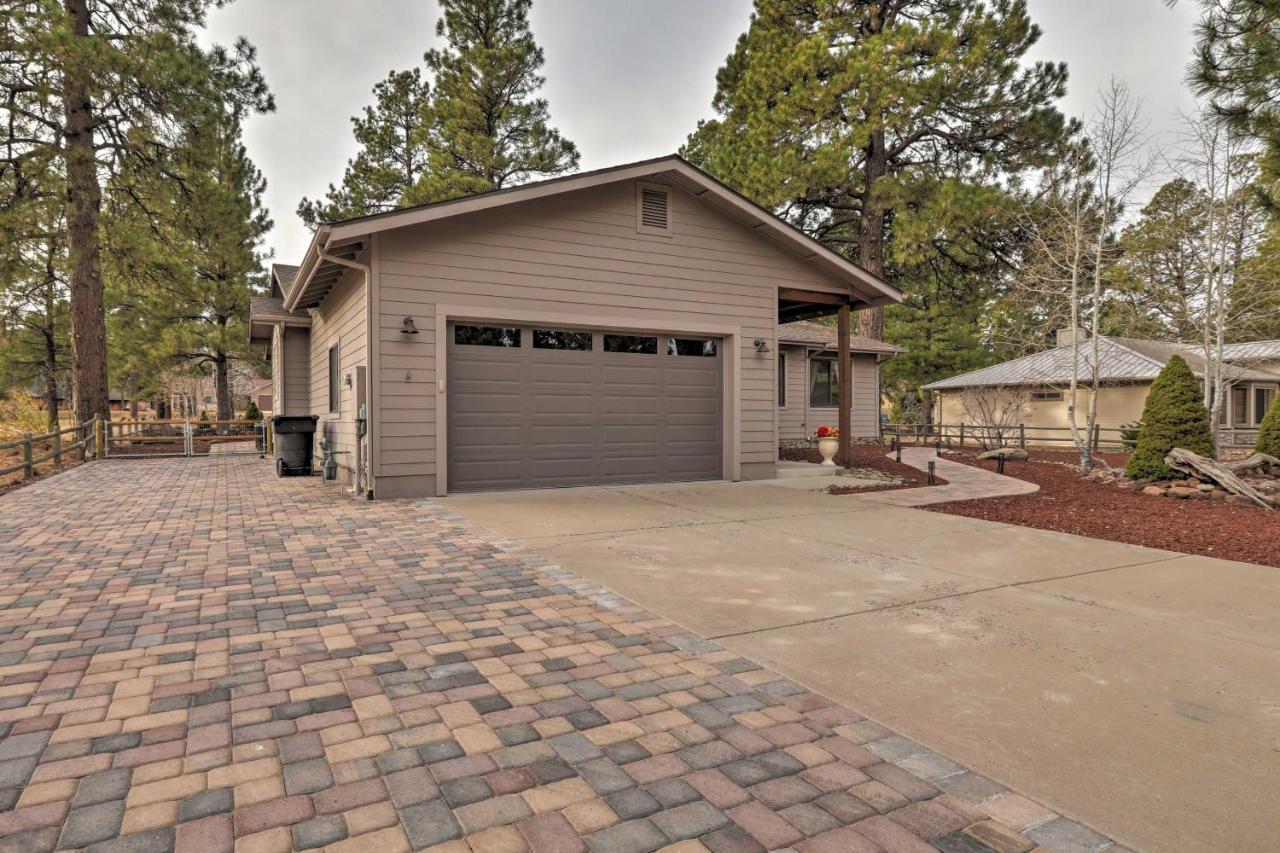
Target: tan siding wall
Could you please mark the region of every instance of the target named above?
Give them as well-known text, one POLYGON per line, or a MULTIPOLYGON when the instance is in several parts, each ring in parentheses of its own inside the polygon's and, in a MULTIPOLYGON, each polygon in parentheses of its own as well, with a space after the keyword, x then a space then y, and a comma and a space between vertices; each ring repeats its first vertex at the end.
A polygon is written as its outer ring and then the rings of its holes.
MULTIPOLYGON (((325 301, 313 314, 310 336, 310 413, 318 415, 317 437, 326 436, 340 453, 336 456, 341 480, 351 482, 356 447, 356 410, 355 367, 366 364, 366 320, 363 276, 359 271, 350 270, 338 283, 325 301), (328 402, 328 350, 336 343, 339 348, 339 410, 330 413, 328 402), (351 374, 352 384, 349 388, 343 379, 351 374)), ((320 457, 317 443, 317 465, 320 457)))
POLYGON ((636 233, 635 184, 629 182, 506 207, 427 226, 405 228, 380 235, 378 330, 381 352, 376 381, 380 383, 379 459, 374 473, 385 481, 379 493, 420 494, 435 489, 435 307, 437 303, 489 306, 496 318, 505 310, 546 311, 562 315, 569 326, 575 313, 633 318, 637 325, 661 330, 665 321, 741 326, 741 464, 771 474, 776 452, 774 360, 756 354, 751 344, 756 337, 773 342, 776 324, 776 290, 780 286, 839 291, 843 286, 678 189, 671 195, 672 238, 636 233), (410 339, 399 333, 403 316, 412 315, 421 334, 410 339), (414 478, 412 483, 393 484, 392 478, 414 478))
MULTIPOLYGON (((834 407, 809 408, 809 375, 803 347, 783 347, 782 351, 787 354, 787 406, 779 410, 779 440, 799 440, 811 437, 818 425, 838 426, 838 409, 834 407)), ((853 400, 851 416, 852 435, 856 438, 876 438, 879 434, 878 364, 874 355, 853 353, 853 400)))
POLYGON ((284 381, 281 413, 290 415, 311 413, 311 367, 310 334, 308 329, 284 327, 284 381))
MULTIPOLYGON (((1102 429, 1116 429, 1140 419, 1149 387, 1148 383, 1132 385, 1103 387, 1098 391, 1098 423, 1102 429)), ((1053 428, 1061 432, 1043 433, 1041 437, 1069 438, 1069 418, 1065 393, 1061 401, 1033 401, 1023 422, 1029 427, 1053 428)), ((976 423, 976 419, 965 412, 961 393, 956 390, 938 393, 940 408, 939 422, 945 424, 976 423)), ((1082 389, 1077 393, 1077 409, 1078 423, 1083 427, 1087 416, 1088 392, 1082 389)), ((1116 436, 1103 433, 1103 441, 1114 441, 1116 436)), ((1035 436, 1028 434, 1028 442, 1034 441, 1035 436)), ((1061 441, 1053 441, 1052 445, 1063 445, 1061 441)))

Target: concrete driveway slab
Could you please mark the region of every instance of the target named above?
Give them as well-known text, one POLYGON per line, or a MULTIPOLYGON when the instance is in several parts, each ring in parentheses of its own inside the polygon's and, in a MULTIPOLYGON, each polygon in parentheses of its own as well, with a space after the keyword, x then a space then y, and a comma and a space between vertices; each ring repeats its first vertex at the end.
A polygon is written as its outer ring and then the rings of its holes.
POLYGON ((683 508, 691 512, 720 519, 737 521, 815 515, 838 514, 849 511, 849 507, 843 506, 821 490, 826 485, 853 482, 847 478, 798 478, 793 480, 761 481, 749 483, 725 483, 627 487, 617 490, 623 493, 664 504, 683 508))
POLYGON ((841 701, 991 778, 1062 808, 1139 849, 1174 851, 1268 851, 1280 835, 1280 751, 1280 683, 1275 650, 1178 624, 1021 588, 1008 588, 819 623, 719 640, 809 685, 819 685, 841 701))
MULTIPOLYGON (((704 519, 695 524, 523 541, 553 560, 743 654, 764 659, 797 681, 835 696, 949 758, 1043 800, 1140 850, 1264 850, 1280 833, 1280 813, 1267 805, 1280 799, 1280 571, 889 505, 872 495, 840 497, 745 484, 655 490, 647 495, 704 519)), ((1029 830, 1046 847, 1090 849, 1097 836, 1062 817, 1029 830)), ((947 790, 979 792, 988 784, 969 774, 937 781, 947 790)), ((905 755, 908 766, 933 774, 948 766, 940 757, 905 755)), ((504 526, 500 496, 487 510, 486 523, 505 536, 521 525, 504 526)))
POLYGON ((651 608, 710 637, 790 624, 986 588, 987 582, 867 552, 858 552, 834 545, 740 523, 720 524, 642 531, 598 537, 583 537, 529 545, 555 561, 626 596, 642 596, 651 608))
POLYGON ((497 530, 510 539, 542 538, 678 526, 718 521, 723 519, 682 506, 646 499, 626 489, 588 488, 451 495, 444 503, 485 526, 497 530))
POLYGON ((1280 571, 1273 567, 1187 555, 1154 563, 1131 566, 1116 571, 1102 572, 1029 585, 1028 588, 1103 608, 1120 610, 1138 616, 1236 639, 1280 651, 1280 609, 1277 605, 1277 589, 1280 584, 1280 571))

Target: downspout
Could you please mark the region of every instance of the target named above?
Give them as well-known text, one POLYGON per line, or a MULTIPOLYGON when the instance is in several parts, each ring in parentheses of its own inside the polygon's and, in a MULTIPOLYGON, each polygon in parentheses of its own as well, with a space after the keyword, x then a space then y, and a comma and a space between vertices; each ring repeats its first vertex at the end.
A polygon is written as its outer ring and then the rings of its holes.
MULTIPOLYGON (((367 494, 366 482, 367 478, 367 462, 363 449, 364 443, 368 438, 368 426, 370 419, 368 408, 368 397, 366 389, 365 415, 366 433, 361 437, 357 424, 355 448, 353 493, 358 496, 367 494)), ((318 259, 360 271, 364 275, 366 320, 366 336, 368 337, 370 306, 369 302, 372 277, 371 266, 351 260, 336 257, 328 253, 328 242, 318 253, 318 259)), ((365 348, 366 364, 368 366, 371 341, 366 340, 365 348)), ((366 383, 372 371, 366 368, 366 383)), ((357 408, 357 420, 360 413, 357 408)))

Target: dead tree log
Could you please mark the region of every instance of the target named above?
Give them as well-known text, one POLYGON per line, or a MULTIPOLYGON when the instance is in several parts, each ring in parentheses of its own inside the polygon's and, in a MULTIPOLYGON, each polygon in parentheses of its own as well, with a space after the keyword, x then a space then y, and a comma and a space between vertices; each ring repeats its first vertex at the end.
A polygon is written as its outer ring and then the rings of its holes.
POLYGON ((1173 469, 1217 483, 1229 492, 1245 497, 1264 509, 1273 509, 1270 500, 1241 479, 1236 474, 1219 462, 1204 457, 1182 448, 1173 448, 1165 459, 1165 463, 1173 469))
POLYGON ((1274 456, 1265 453, 1255 452, 1246 459, 1233 462, 1221 463, 1235 474, 1248 473, 1259 475, 1280 475, 1280 459, 1274 456))

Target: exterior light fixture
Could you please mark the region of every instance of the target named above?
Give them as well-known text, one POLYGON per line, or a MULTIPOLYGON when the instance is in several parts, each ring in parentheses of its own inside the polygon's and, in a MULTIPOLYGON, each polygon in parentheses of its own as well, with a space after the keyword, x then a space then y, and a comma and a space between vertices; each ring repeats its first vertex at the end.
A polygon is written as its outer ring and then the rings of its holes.
POLYGON ((754 347, 756 352, 762 354, 770 352, 769 342, 766 339, 758 338, 754 340, 754 347))
POLYGON ((405 316, 402 322, 402 326, 401 333, 407 335, 415 335, 419 334, 419 330, 415 327, 414 319, 410 316, 405 316))

